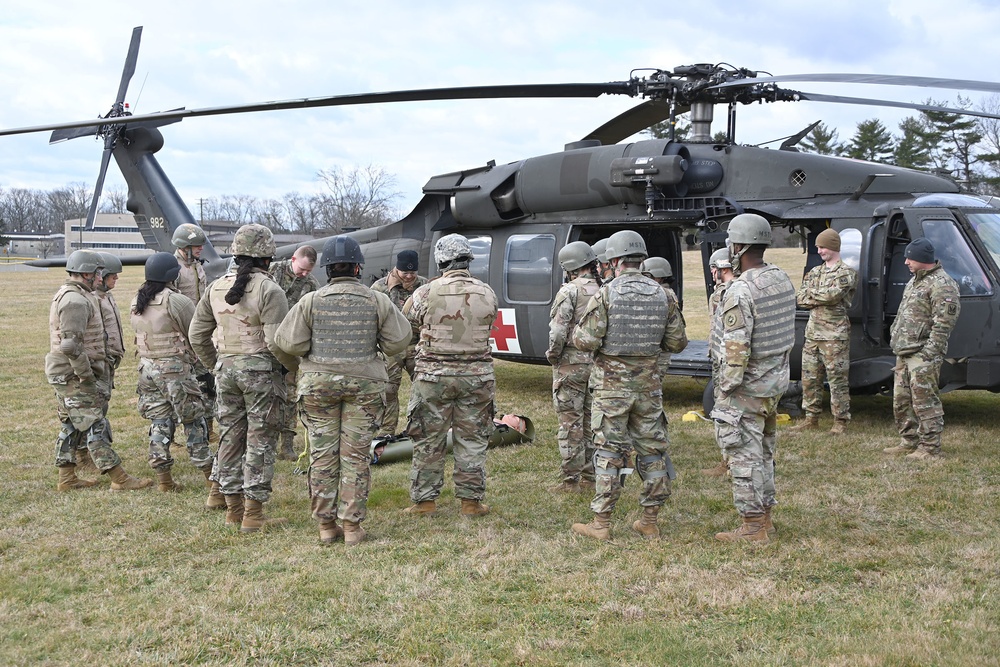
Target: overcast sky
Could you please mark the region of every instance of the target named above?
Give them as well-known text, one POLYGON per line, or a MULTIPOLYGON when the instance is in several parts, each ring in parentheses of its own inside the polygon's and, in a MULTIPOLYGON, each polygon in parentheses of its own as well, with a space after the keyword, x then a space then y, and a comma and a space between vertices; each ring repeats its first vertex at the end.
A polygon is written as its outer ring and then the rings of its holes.
MULTIPOLYGON (((501 2, 274 0, 137 2, 132 1, 8 0, 0 17, 0 127, 11 128, 91 118, 107 112, 117 89, 133 26, 144 26, 137 68, 126 98, 135 113, 386 90, 496 84, 622 81, 635 69, 722 62, 776 74, 855 72, 1000 81, 1000 3, 965 0, 839 0, 823 8, 800 0, 771 0, 691 3, 523 0, 501 2)), ((266 198, 318 191, 317 170, 379 165, 397 176, 401 211, 417 203, 421 188, 432 175, 555 152, 639 101, 623 97, 595 99, 436 102, 261 113, 187 120, 164 128, 165 146, 156 157, 197 218, 198 199, 236 193, 266 198)), ((89 137, 49 146, 48 133, 0 138, 0 187, 58 188, 72 183, 94 184, 102 146, 89 137)), ((752 144, 786 136, 821 118, 848 140, 859 121, 879 116, 893 132, 906 111, 812 103, 784 103, 740 108, 738 140, 752 144)), ((798 90, 919 102, 929 97, 954 103, 955 91, 796 83, 798 90)), ((125 187, 113 161, 106 187, 125 187)), ((724 128, 724 110, 718 109, 715 130, 724 128)))

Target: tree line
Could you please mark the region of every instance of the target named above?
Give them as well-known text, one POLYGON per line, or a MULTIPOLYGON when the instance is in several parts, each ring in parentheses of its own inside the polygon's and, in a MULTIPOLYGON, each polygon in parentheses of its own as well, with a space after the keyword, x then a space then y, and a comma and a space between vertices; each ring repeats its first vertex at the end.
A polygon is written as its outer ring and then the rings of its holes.
MULTIPOLYGON (((377 165, 347 169, 335 167, 318 171, 317 178, 322 187, 319 193, 307 195, 293 191, 278 199, 264 199, 249 195, 226 195, 201 199, 192 212, 196 220, 210 221, 214 220, 263 224, 274 231, 318 235, 334 235, 346 229, 374 227, 401 218, 395 204, 402 194, 396 190, 396 176, 377 165)), ((80 182, 49 191, 33 189, 0 187, 0 239, 4 233, 64 233, 64 220, 86 218, 94 191, 80 182)), ((126 213, 127 192, 122 189, 110 188, 103 193, 99 209, 101 213, 126 213)))

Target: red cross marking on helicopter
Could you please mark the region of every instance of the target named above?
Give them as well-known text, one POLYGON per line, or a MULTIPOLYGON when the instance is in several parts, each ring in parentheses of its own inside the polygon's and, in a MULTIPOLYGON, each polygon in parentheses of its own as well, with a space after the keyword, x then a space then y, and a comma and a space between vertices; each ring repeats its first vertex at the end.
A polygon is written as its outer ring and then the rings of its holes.
POLYGON ((520 345, 517 337, 516 324, 514 313, 514 309, 499 309, 491 330, 491 340, 495 351, 520 353, 520 345))

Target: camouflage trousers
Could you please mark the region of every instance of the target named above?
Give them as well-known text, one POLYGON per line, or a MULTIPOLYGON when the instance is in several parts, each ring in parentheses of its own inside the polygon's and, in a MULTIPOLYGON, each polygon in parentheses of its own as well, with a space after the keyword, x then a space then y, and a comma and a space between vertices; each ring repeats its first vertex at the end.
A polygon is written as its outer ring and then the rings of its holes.
POLYGON ((927 361, 918 354, 906 357, 898 357, 894 370, 893 408, 896 427, 903 441, 913 448, 920 448, 935 454, 940 451, 942 434, 944 425, 944 413, 939 391, 939 378, 942 359, 927 361))
POLYGON ((807 414, 817 415, 822 412, 824 375, 829 386, 831 397, 831 411, 835 419, 848 422, 851 418, 850 411, 849 376, 850 362, 848 340, 816 340, 806 339, 802 351, 802 408, 807 414))
POLYGON ((299 401, 300 413, 309 435, 310 449, 309 488, 313 518, 321 522, 337 519, 358 522, 365 520, 370 486, 370 447, 383 415, 385 383, 380 381, 308 372, 299 380, 302 387, 299 401))
POLYGON ((440 494, 444 479, 445 458, 448 430, 452 431, 455 466, 454 473, 455 496, 462 499, 483 500, 485 493, 485 467, 488 439, 493 430, 495 380, 493 376, 440 376, 417 373, 412 387, 408 411, 408 434, 414 442, 412 460, 410 498, 415 503, 436 499, 440 494))
POLYGON ((553 379, 553 402, 558 421, 557 441, 561 459, 561 470, 564 481, 577 482, 581 479, 594 481, 593 455, 594 451, 591 418, 592 399, 588 385, 591 372, 591 364, 555 364, 552 369, 553 379))
POLYGON ((672 356, 671 352, 661 351, 657 359, 657 372, 660 376, 661 384, 666 379, 670 365, 672 356))
POLYGON ((224 495, 243 494, 247 497, 263 503, 268 501, 271 493, 277 444, 283 410, 285 386, 280 368, 267 369, 273 362, 249 355, 229 355, 222 357, 216 368, 216 415, 220 432, 220 441, 217 456, 217 479, 224 495))
POLYGON ((662 392, 658 389, 644 392, 596 389, 593 396, 592 423, 594 442, 595 495, 590 508, 596 513, 612 512, 622 493, 624 470, 628 468, 634 451, 636 469, 643 485, 640 494, 640 505, 647 507, 661 507, 671 495, 671 479, 675 476, 669 455, 669 442, 667 430, 667 419, 662 407, 662 392))
POLYGON ((725 457, 729 463, 735 507, 741 516, 759 516, 777 503, 774 479, 774 459, 777 441, 777 406, 781 396, 755 397, 734 392, 728 396, 718 396, 711 415, 715 423, 716 437, 725 457))
POLYGON ((112 440, 110 425, 105 416, 107 411, 110 394, 110 384, 108 379, 100 379, 94 382, 82 383, 74 376, 49 378, 57 399, 57 414, 61 426, 56 442, 55 464, 58 468, 76 464, 75 449, 87 448, 96 467, 104 473, 121 463, 121 459, 111 446, 112 440))
POLYGON ((284 374, 283 378, 285 386, 286 401, 283 406, 281 427, 280 431, 282 436, 289 434, 294 438, 298 421, 297 391, 296 372, 289 372, 284 374))
POLYGON ((202 469, 212 465, 213 458, 208 445, 203 396, 192 365, 177 358, 145 359, 140 360, 137 387, 139 415, 151 422, 149 433, 149 465, 156 471, 170 470, 173 464, 170 449, 178 422, 183 425, 186 437, 186 446, 193 466, 202 469))
POLYGON ((388 376, 388 381, 385 392, 385 412, 383 416, 379 435, 397 435, 399 416, 399 392, 402 380, 402 376, 404 369, 412 381, 414 372, 415 356, 415 347, 410 346, 404 354, 385 358, 386 369, 388 376))

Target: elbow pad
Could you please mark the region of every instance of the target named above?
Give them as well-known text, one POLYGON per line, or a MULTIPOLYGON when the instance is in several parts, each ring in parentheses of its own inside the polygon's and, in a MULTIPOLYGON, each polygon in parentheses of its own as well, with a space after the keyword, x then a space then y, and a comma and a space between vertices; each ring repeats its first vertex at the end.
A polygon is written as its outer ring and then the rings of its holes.
POLYGON ((72 337, 65 337, 60 341, 59 351, 68 357, 75 358, 81 355, 83 351, 83 347, 80 341, 71 336, 72 337))

